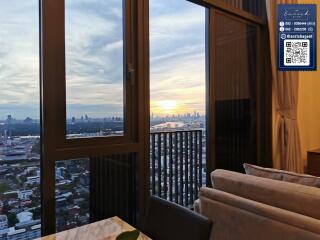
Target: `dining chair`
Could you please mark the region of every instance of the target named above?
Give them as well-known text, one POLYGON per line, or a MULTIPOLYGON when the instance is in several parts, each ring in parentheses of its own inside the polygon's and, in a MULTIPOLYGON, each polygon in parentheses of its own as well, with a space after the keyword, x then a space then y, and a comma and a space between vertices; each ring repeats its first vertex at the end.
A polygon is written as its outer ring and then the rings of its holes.
POLYGON ((212 221, 203 216, 179 205, 154 196, 150 196, 149 200, 145 222, 143 226, 143 232, 147 235, 154 240, 209 240, 212 225, 212 221))

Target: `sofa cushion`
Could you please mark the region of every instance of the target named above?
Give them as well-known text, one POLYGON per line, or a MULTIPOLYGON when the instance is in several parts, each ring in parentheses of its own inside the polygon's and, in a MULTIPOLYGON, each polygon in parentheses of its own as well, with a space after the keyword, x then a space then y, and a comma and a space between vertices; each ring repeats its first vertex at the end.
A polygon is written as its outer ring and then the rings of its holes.
POLYGON ((319 206, 320 200, 320 189, 293 183, 258 177, 224 170, 215 170, 211 175, 212 184, 215 189, 226 192, 245 198, 262 203, 291 211, 317 219, 320 219, 320 210, 319 206))
POLYGON ((198 200, 195 200, 194 205, 194 211, 198 213, 200 213, 200 199, 196 199, 198 200))
POLYGON ((310 176, 312 175, 299 174, 292 172, 268 168, 265 168, 245 163, 244 166, 243 164, 246 174, 255 176, 260 177, 289 182, 300 184, 313 187, 317 187, 320 188, 320 177, 310 176))

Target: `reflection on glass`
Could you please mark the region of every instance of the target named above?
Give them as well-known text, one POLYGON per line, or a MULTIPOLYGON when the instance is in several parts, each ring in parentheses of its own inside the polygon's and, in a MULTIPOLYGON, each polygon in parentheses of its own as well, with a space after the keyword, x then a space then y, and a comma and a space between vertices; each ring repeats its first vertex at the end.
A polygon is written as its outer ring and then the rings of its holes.
POLYGON ((123 72, 123 22, 122 1, 116 0, 110 0, 106 1, 102 0, 95 1, 89 0, 66 0, 65 4, 66 20, 65 43, 66 41, 66 80, 67 102, 67 133, 69 138, 106 136, 123 135, 123 124, 124 126, 123 113, 124 109, 123 104, 124 99, 123 72))
POLYGON ((206 8, 187 1, 165 0, 150 0, 150 74, 151 130, 150 168, 151 176, 151 194, 161 195, 169 200, 180 199, 178 203, 187 206, 192 202, 194 188, 204 183, 206 178, 205 171, 206 153, 205 92, 206 70, 206 8), (189 157, 196 156, 201 163, 185 160, 189 157), (181 157, 182 166, 176 164, 174 156, 181 157), (185 137, 175 137, 179 131, 186 131, 185 137), (172 148, 179 145, 179 150, 172 148), (189 156, 184 155, 189 151, 189 156), (166 136, 163 132, 169 132, 166 136), (194 134, 198 136, 197 141, 194 134), (169 142, 177 140, 176 143, 169 142), (198 185, 198 178, 201 179, 198 185), (174 154, 175 150, 178 154, 174 154))
POLYGON ((41 236, 40 195, 40 135, 39 114, 40 110, 39 97, 39 13, 38 0, 17 0, 13 1, 0 1, 0 82, 1 86, 0 91, 0 239, 6 239, 9 235, 11 239, 33 239, 41 236))
POLYGON ((137 225, 137 218, 139 214, 138 204, 139 202, 138 198, 139 194, 138 187, 138 174, 137 169, 139 159, 136 154, 115 154, 108 156, 92 157, 90 158, 91 186, 90 193, 91 208, 90 217, 92 221, 97 221, 115 216, 117 216, 134 226, 137 225))
POLYGON ((215 122, 216 134, 215 139, 216 149, 215 153, 216 167, 219 168, 242 172, 244 171, 242 164, 245 162, 256 164, 257 159, 256 155, 257 143, 257 125, 256 121, 257 109, 256 105, 257 95, 256 91, 257 83, 257 63, 256 58, 257 48, 256 43, 257 31, 255 27, 246 23, 221 14, 217 14, 216 21, 217 30, 216 34, 217 38, 215 49, 216 49, 217 66, 215 86, 215 94, 216 98, 215 109, 215 122))
POLYGON ((56 228, 57 232, 77 227, 83 225, 88 224, 90 220, 90 216, 89 203, 90 197, 89 193, 90 189, 89 187, 90 181, 90 175, 89 158, 82 158, 84 159, 79 159, 63 161, 56 162, 56 192, 56 228))
POLYGON ((260 0, 253 1, 251 0, 222 0, 222 1, 231 6, 242 10, 258 16, 263 17, 266 15, 266 1, 260 0))

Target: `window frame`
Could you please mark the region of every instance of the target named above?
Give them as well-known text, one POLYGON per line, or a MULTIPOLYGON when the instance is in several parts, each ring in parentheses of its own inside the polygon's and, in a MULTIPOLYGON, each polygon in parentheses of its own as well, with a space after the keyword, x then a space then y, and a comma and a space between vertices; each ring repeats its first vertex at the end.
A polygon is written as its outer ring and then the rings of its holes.
MULTIPOLYGON (((142 65, 146 63, 142 53, 138 55, 136 50, 137 38, 143 38, 145 35, 143 26, 136 27, 136 21, 146 21, 138 17, 138 11, 144 11, 142 6, 137 6, 140 4, 145 4, 145 0, 138 3, 134 0, 123 0, 124 50, 124 62, 123 66, 124 76, 124 136, 82 138, 68 139, 66 133, 66 77, 65 54, 65 0, 39 0, 40 4, 40 41, 41 111, 41 151, 42 155, 41 166, 41 193, 42 215, 42 235, 46 235, 55 233, 55 216, 56 212, 55 205, 55 166, 56 162, 65 160, 91 156, 101 156, 113 154, 124 154, 135 153, 139 154, 139 175, 144 176, 144 155, 145 147, 142 143, 145 136, 147 126, 145 121, 143 121, 147 114, 147 110, 141 106, 146 105, 146 89, 143 83, 145 81, 141 67, 137 71, 138 63, 142 65), (129 66, 134 72, 128 75, 129 66)), ((145 189, 143 181, 139 181, 139 187, 145 189)), ((141 189, 140 196, 144 196, 145 192, 141 189)), ((138 42, 145 42, 142 39, 138 42)), ((141 202, 139 206, 144 206, 141 202)))

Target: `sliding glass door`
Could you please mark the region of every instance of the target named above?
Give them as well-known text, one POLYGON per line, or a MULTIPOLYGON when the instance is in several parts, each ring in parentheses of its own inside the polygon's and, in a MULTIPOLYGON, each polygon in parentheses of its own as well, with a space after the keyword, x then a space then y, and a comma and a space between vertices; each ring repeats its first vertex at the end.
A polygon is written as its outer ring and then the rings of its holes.
POLYGON ((150 193, 188 207, 192 206, 199 189, 206 181, 206 73, 206 8, 187 1, 174 1, 168 0, 162 1, 150 0, 150 103, 151 107, 150 126, 150 193))
POLYGON ((257 42, 258 34, 258 29, 255 25, 222 12, 216 11, 214 16, 216 33, 214 41, 215 57, 215 76, 214 80, 215 110, 215 154, 216 167, 240 172, 244 172, 243 163, 248 163, 257 164, 257 149, 258 145, 257 138, 257 107, 258 95, 257 91, 260 79, 258 63, 259 50, 257 42))
POLYGON ((264 74, 266 62, 262 55, 264 22, 259 16, 264 14, 264 4, 257 4, 250 1, 219 1, 215 2, 201 1, 156 1, 150 0, 150 156, 150 193, 188 207, 192 206, 194 200, 197 196, 199 187, 206 184, 210 185, 210 173, 217 168, 243 172, 243 163, 261 164, 270 163, 268 157, 270 124, 266 114, 270 110, 268 86, 264 74))

